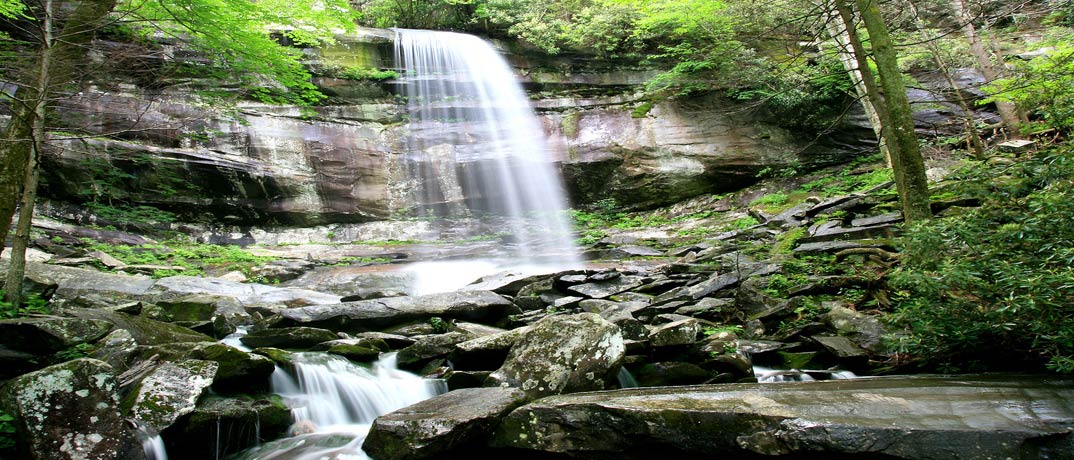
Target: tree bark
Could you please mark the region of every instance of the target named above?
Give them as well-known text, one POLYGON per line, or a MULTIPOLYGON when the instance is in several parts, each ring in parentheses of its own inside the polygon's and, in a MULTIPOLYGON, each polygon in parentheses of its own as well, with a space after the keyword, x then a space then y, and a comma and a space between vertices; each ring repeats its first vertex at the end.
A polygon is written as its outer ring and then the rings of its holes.
POLYGON ((12 104, 12 115, 0 142, 0 253, 3 253, 3 244, 6 239, 25 184, 26 170, 33 149, 35 120, 40 116, 36 110, 38 101, 43 101, 47 105, 56 92, 56 86, 67 84, 74 79, 77 70, 76 63, 85 53, 83 46, 89 42, 102 19, 115 8, 116 0, 85 0, 80 2, 66 21, 58 35, 56 20, 53 16, 54 2, 50 1, 45 3, 40 30, 48 30, 48 37, 43 32, 38 38, 37 60, 31 70, 26 73, 24 81, 18 83, 12 104), (44 59, 46 50, 48 54, 46 63, 44 59))
POLYGON ((906 0, 906 4, 915 19, 915 25, 924 36, 926 46, 933 58, 935 64, 948 83, 958 104, 962 110, 968 147, 973 151, 975 157, 982 160, 985 158, 984 143, 978 132, 972 110, 943 58, 935 41, 937 38, 930 33, 912 0, 906 0))
MULTIPOLYGON (((961 24, 961 30, 968 43, 970 51, 977 63, 979 69, 987 82, 991 82, 999 78, 999 73, 994 64, 991 56, 985 48, 978 34, 966 7, 965 0, 950 0, 956 18, 961 24)), ((1002 121, 1011 137, 1021 138, 1021 121, 1019 117, 1017 108, 1013 103, 1004 101, 997 101, 996 106, 1002 121)))
POLYGON ((891 166, 891 155, 882 134, 883 125, 875 107, 869 96, 867 87, 854 55, 853 49, 850 42, 849 29, 852 24, 848 25, 841 16, 832 12, 830 8, 824 7, 827 31, 837 45, 837 55, 844 69, 848 74, 853 84, 854 92, 866 115, 869 120, 879 144, 879 148, 889 167, 891 166))
POLYGON ((909 103, 897 64, 897 57, 886 26, 875 3, 870 0, 855 0, 862 19, 869 34, 878 78, 883 91, 877 85, 867 61, 865 48, 857 33, 853 11, 845 0, 833 0, 834 7, 846 25, 846 33, 858 64, 858 68, 870 99, 882 124, 882 135, 891 155, 891 167, 900 198, 904 220, 910 223, 930 218, 929 195, 923 160, 921 156, 909 103))

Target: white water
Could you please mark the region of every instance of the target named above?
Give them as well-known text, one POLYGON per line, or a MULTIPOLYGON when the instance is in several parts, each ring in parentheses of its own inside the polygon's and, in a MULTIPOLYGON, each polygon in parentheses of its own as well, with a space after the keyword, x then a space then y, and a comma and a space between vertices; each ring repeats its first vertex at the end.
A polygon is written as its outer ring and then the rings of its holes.
MULTIPOLYGON (((565 213, 566 201, 562 185, 546 145, 543 130, 514 74, 502 56, 487 42, 475 36, 448 32, 396 30, 396 66, 405 69, 403 92, 408 98, 410 136, 406 148, 408 170, 413 182, 413 202, 419 203, 418 215, 438 217, 449 226, 452 219, 479 218, 487 220, 499 231, 508 234, 507 242, 499 248, 515 265, 538 265, 568 268, 579 266, 580 261, 565 213)), ((443 275, 443 266, 432 269, 443 275)))
POLYGON ((292 429, 298 435, 293 438, 292 448, 266 453, 257 457, 263 460, 283 457, 292 460, 315 460, 325 458, 367 459, 360 447, 375 418, 447 391, 444 381, 423 379, 413 374, 397 369, 394 353, 385 355, 368 370, 340 357, 319 353, 296 353, 294 362, 296 374, 294 378, 279 368, 272 376, 273 391, 281 395, 292 409, 295 424, 292 429), (329 434, 349 440, 340 446, 316 447, 315 442, 329 434))
POLYGON ((155 435, 143 441, 143 450, 145 454, 146 460, 168 460, 163 440, 159 435, 155 435))
POLYGON ((758 366, 754 366, 754 373, 759 383, 791 382, 802 381, 813 381, 818 380, 813 374, 820 376, 819 380, 837 380, 857 378, 857 375, 850 371, 842 370, 784 370, 774 369, 758 366))

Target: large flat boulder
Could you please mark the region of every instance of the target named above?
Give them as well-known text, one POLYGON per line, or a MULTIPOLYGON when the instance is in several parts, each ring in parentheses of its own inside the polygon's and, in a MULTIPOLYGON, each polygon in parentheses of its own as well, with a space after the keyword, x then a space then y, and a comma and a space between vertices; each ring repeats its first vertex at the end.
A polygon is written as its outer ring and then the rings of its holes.
POLYGON ((173 363, 164 363, 149 373, 139 384, 131 411, 131 415, 138 420, 153 433, 158 433, 173 423, 180 417, 193 411, 198 400, 209 388, 213 381, 219 365, 214 361, 192 360, 180 360, 173 363))
POLYGON ((434 458, 449 452, 456 454, 461 450, 481 444, 496 426, 500 417, 525 402, 525 393, 516 388, 474 388, 457 390, 435 397, 379 417, 375 421, 362 447, 366 453, 380 460, 412 460, 434 458))
POLYGON ((771 384, 738 384, 622 390, 548 397, 515 410, 506 418, 494 438, 492 445, 548 452, 584 458, 676 458, 698 455, 707 458, 753 458, 757 456, 792 456, 797 459, 985 459, 1074 458, 1074 382, 1052 377, 969 376, 951 377, 921 376, 771 384))
POLYGON ((364 331, 382 328, 411 321, 436 317, 482 322, 497 322, 511 305, 507 299, 490 291, 458 291, 453 292, 410 297, 396 297, 293 308, 279 312, 282 318, 278 326, 302 326, 323 328, 338 331, 364 331))

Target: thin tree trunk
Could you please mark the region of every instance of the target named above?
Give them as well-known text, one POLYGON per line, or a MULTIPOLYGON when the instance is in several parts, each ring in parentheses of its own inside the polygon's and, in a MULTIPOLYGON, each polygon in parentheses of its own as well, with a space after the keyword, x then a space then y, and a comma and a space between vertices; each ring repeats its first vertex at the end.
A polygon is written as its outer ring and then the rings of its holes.
POLYGON ((22 197, 20 207, 18 226, 12 248, 9 267, 4 287, 6 301, 17 307, 22 303, 22 282, 25 272, 25 252, 28 244, 36 193, 38 173, 38 164, 44 141, 46 106, 47 108, 51 71, 54 56, 53 15, 53 0, 46 0, 43 5, 44 9, 41 30, 42 41, 39 56, 36 86, 37 99, 33 103, 30 153, 24 166, 22 197))
POLYGON ((885 124, 884 133, 892 153, 893 173, 897 186, 901 185, 899 192, 901 198, 904 218, 907 224, 931 218, 930 199, 923 159, 921 155, 909 102, 898 65, 896 52, 888 31, 875 0, 856 0, 859 12, 869 35, 880 84, 883 89, 886 110, 889 114, 891 123, 885 124))
POLYGON ((37 117, 37 103, 42 100, 47 104, 53 95, 52 85, 62 85, 73 80, 76 72, 76 63, 85 53, 84 45, 88 43, 102 18, 114 9, 117 0, 83 0, 73 11, 57 36, 55 20, 52 16, 53 1, 45 2, 41 30, 48 29, 49 37, 39 36, 39 59, 47 58, 48 62, 35 62, 35 68, 28 72, 25 80, 19 84, 12 101, 12 116, 0 141, 0 253, 3 253, 3 243, 6 239, 24 186, 25 169, 30 160, 33 143, 35 122, 37 117))
POLYGON ((976 158, 981 159, 985 158, 984 144, 976 128, 976 123, 971 109, 945 61, 940 54, 940 50, 935 41, 937 37, 933 36, 920 16, 916 7, 912 0, 906 0, 906 4, 915 19, 916 28, 924 35, 926 46, 933 58, 935 64, 948 83, 954 94, 956 101, 962 110, 968 146, 973 151, 976 158))
MULTIPOLYGON (((999 75, 990 55, 983 45, 965 5, 965 0, 951 0, 955 16, 962 25, 961 30, 968 43, 970 51, 977 63, 979 69, 985 78, 986 82, 991 82, 997 79, 999 75)), ((997 101, 996 106, 1003 123, 1007 128, 1008 134, 1015 138, 1021 138, 1021 121, 1018 115, 1017 107, 1012 102, 997 101)))
POLYGON ((823 7, 828 32, 837 45, 837 55, 844 69, 848 74, 852 82, 855 94, 867 117, 878 141, 880 150, 890 168, 891 165, 891 155, 887 145, 882 135, 883 125, 875 107, 869 96, 865 82, 854 56, 848 33, 850 25, 846 24, 841 16, 832 12, 831 8, 823 7))

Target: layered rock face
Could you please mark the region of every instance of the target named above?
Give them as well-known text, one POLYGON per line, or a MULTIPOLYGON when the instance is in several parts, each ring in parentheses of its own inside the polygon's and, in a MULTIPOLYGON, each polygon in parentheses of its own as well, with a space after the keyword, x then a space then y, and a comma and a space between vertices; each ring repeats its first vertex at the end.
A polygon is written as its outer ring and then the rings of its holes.
MULTIPOLYGON (((405 104, 396 95, 400 82, 378 83, 319 77, 315 81, 330 98, 331 105, 305 108, 245 102, 229 108, 213 104, 202 95, 210 91, 234 91, 223 82, 207 80, 165 81, 150 89, 116 74, 64 102, 60 124, 73 131, 88 131, 98 138, 56 136, 46 161, 43 196, 62 201, 148 205, 207 221, 240 224, 308 225, 385 220, 432 207, 453 205, 415 196, 415 178, 430 170, 454 182, 460 196, 436 198, 477 203, 485 192, 465 179, 488 168, 484 165, 449 153, 465 151, 467 140, 448 136, 427 155, 408 155, 406 139, 413 133, 405 118, 405 104)), ((840 159, 850 150, 820 145, 746 114, 731 102, 710 98, 681 103, 650 103, 638 98, 639 86, 656 73, 651 70, 625 70, 612 64, 596 69, 584 59, 535 60, 532 56, 509 55, 531 93, 575 206, 611 197, 624 207, 645 208, 669 203, 700 194, 733 189, 753 180, 761 169, 804 168, 840 159)), ((391 49, 382 32, 367 32, 343 40, 348 49, 319 50, 321 63, 352 65, 356 55, 365 67, 392 68, 391 49)))

